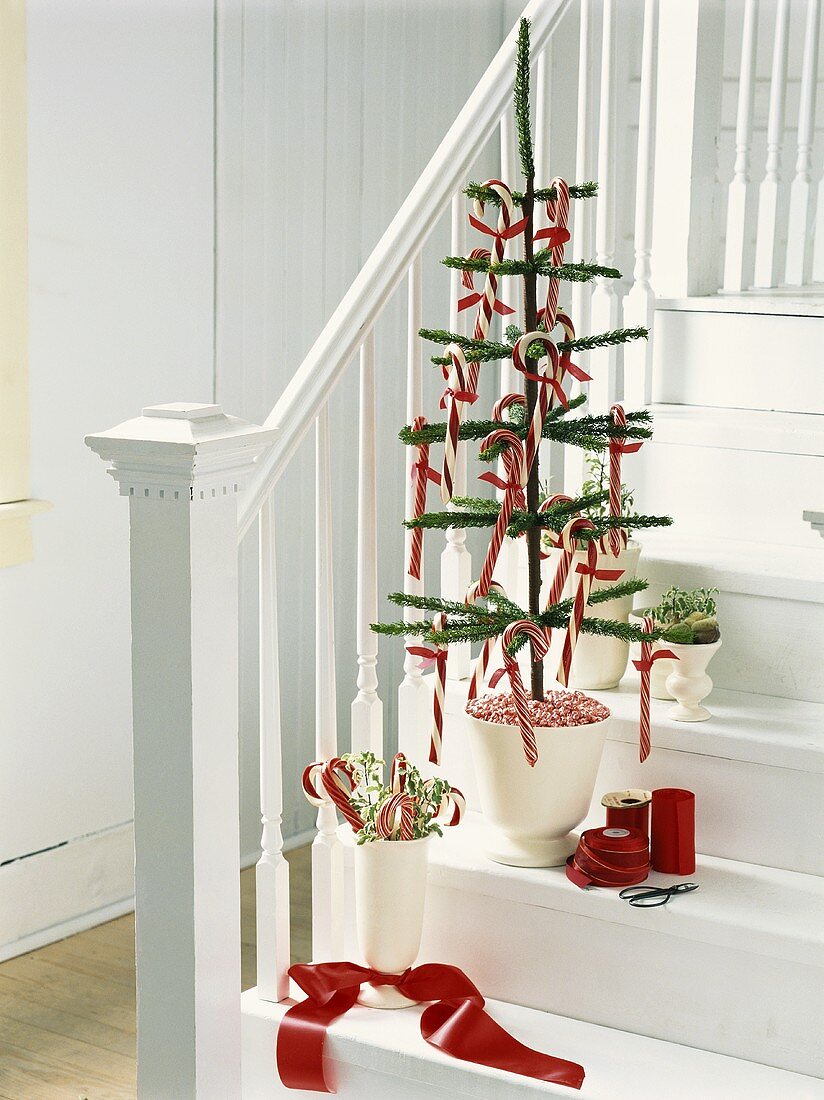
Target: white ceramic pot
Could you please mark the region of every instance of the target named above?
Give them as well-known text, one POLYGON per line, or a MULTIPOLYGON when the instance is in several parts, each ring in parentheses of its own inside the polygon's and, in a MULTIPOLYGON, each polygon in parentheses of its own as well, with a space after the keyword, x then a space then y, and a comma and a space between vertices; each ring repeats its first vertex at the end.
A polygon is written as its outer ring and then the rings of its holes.
MULTIPOLYGON (((658 699, 671 700, 673 697, 666 688, 666 680, 674 668, 675 662, 670 659, 663 658, 655 661, 652 666, 650 673, 650 689, 652 697, 658 699)), ((642 628, 646 609, 632 610, 629 616, 629 621, 642 628)), ((640 659, 640 643, 632 643, 630 656, 633 660, 640 659)), ((654 642, 652 648, 653 652, 665 648, 671 649, 673 648, 668 642, 654 642)))
POLYGON ((700 704, 711 692, 714 682, 705 671, 712 657, 722 644, 720 637, 716 642, 709 644, 699 644, 685 645, 669 643, 669 648, 680 658, 672 663, 673 669, 666 681, 666 688, 678 704, 669 711, 670 717, 678 721, 689 722, 705 721, 711 717, 711 712, 700 704))
MULTIPOLYGON (((423 924, 429 846, 432 840, 431 836, 412 841, 380 840, 357 845, 354 850, 356 918, 359 946, 366 965, 383 973, 400 974, 414 964, 419 951, 423 924)), ((360 1003, 379 1008, 396 1008, 407 1007, 414 1003, 401 995, 391 986, 365 985, 359 998, 360 1003)))
MULTIPOLYGON (((601 690, 614 688, 625 674, 629 653, 629 643, 613 637, 603 637, 581 633, 578 638, 573 658, 570 687, 584 690, 601 690)), ((635 578, 641 551, 640 543, 630 540, 617 559, 609 553, 598 553, 598 569, 622 569, 624 574, 616 581, 594 580, 592 592, 635 578)), ((610 619, 626 623, 632 607, 632 595, 587 607, 585 613, 587 617, 610 619)), ((575 567, 586 562, 586 552, 577 552, 564 592, 565 598, 574 594, 575 567)), ((555 572, 560 551, 555 549, 546 561, 545 585, 549 585, 555 572)))
POLYGON ((562 865, 575 849, 579 838, 572 831, 588 813, 610 717, 595 723, 574 727, 535 727, 539 760, 533 768, 526 764, 519 727, 489 723, 467 715, 471 746, 483 814, 487 824, 486 854, 492 861, 513 866, 537 867, 562 865))

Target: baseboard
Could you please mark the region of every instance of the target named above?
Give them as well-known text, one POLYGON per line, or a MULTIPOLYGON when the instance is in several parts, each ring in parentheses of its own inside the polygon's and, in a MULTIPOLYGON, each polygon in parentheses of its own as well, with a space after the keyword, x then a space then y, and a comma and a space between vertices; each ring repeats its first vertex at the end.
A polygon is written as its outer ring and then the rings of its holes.
POLYGON ((122 915, 134 908, 134 851, 133 824, 129 822, 4 865, 0 869, 0 961, 22 954, 122 915))

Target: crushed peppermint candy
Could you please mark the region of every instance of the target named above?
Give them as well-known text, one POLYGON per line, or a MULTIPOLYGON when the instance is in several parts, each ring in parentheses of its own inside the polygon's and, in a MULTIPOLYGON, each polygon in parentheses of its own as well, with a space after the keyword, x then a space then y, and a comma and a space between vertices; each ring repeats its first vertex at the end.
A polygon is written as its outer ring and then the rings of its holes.
MULTIPOLYGON (((604 720, 611 714, 608 707, 579 691, 559 691, 547 691, 544 701, 535 701, 527 693, 527 704, 532 727, 572 727, 590 724, 604 720)), ((467 703, 466 712, 477 719, 495 724, 518 726, 518 716, 514 695, 510 692, 486 694, 467 703)))

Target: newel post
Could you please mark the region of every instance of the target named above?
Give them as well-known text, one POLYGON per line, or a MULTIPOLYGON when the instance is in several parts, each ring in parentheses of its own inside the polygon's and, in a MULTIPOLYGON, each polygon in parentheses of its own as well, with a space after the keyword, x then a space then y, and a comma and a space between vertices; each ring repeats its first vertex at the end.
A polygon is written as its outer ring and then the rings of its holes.
POLYGON ((724 19, 723 4, 716 0, 680 0, 676 3, 661 3, 659 13, 657 118, 655 144, 652 273, 657 296, 673 298, 716 293, 721 281, 722 193, 717 180, 718 145, 720 137, 724 19))
POLYGON ((130 506, 138 1051, 138 1094, 147 1100, 163 1096, 217 1100, 240 1096, 240 972, 238 784, 238 603, 237 492, 274 433, 228 416, 216 405, 178 404, 144 409, 142 416, 86 440, 88 446, 111 464, 109 470, 130 506))

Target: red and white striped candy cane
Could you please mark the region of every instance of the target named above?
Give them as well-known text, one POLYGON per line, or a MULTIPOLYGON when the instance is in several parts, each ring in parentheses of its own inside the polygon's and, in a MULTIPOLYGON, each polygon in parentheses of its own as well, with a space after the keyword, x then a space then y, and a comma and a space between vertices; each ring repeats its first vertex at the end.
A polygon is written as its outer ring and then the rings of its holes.
MULTIPOLYGON (((429 761, 435 764, 440 764, 442 748, 448 646, 436 643, 427 643, 423 645, 406 646, 407 652, 423 658, 419 667, 423 671, 434 667, 433 723, 430 741, 429 761)), ((446 629, 447 619, 443 613, 437 613, 432 620, 432 632, 439 632, 446 629)))
MULTIPOLYGON (((497 637, 492 637, 484 640, 481 651, 475 663, 468 691, 468 701, 471 701, 477 697, 478 691, 483 684, 492 653, 497 642, 497 637)), ((464 603, 471 606, 475 604, 479 594, 479 582, 473 582, 468 588, 465 598, 464 603)), ((496 592, 506 597, 505 589, 498 583, 493 581, 489 588, 489 592, 496 592)))
POLYGON ((616 580, 624 574, 622 569, 597 569, 598 549, 596 540, 590 540, 586 546, 587 562, 577 564, 576 573, 579 579, 574 598, 573 609, 568 623, 561 660, 557 676, 558 681, 564 686, 568 686, 574 652, 581 629, 585 610, 592 584, 594 579, 616 580))
MULTIPOLYGON (((637 452, 641 446, 641 442, 627 443, 625 435, 609 437, 609 515, 614 518, 621 516, 621 454, 637 452)), ((608 542, 611 553, 617 558, 627 541, 626 533, 620 528, 613 527, 608 531, 608 542)), ((609 409, 615 428, 626 428, 626 416, 622 404, 615 404, 609 409)))
POLYGON ((302 785, 304 793, 310 803, 318 807, 325 802, 332 802, 356 833, 364 827, 364 822, 350 802, 350 797, 357 784, 355 774, 351 766, 340 757, 334 757, 327 761, 315 762, 305 767, 302 778, 302 785))
POLYGON ((399 752, 395 754, 391 763, 390 778, 390 788, 393 793, 400 793, 405 791, 408 762, 404 753, 399 752))
MULTIPOLYGON (((458 788, 451 788, 444 792, 438 808, 434 816, 444 827, 453 827, 459 824, 466 811, 466 798, 458 788)), ((428 778, 423 785, 430 790, 434 780, 428 778)))
POLYGON ((507 446, 501 455, 506 474, 506 482, 490 471, 480 475, 479 479, 489 482, 504 491, 499 513, 488 548, 478 584, 477 596, 483 597, 489 592, 495 567, 513 510, 517 506, 522 509, 526 508, 523 490, 527 480, 527 470, 522 442, 510 429, 502 428, 491 432, 481 443, 481 452, 498 443, 507 446))
POLYGON ((576 537, 579 532, 586 529, 594 529, 595 525, 589 520, 582 517, 573 517, 567 522, 557 538, 556 545, 561 551, 546 604, 546 611, 562 600, 563 593, 575 554, 577 550, 577 541, 576 537))
MULTIPOLYGON (((571 237, 567 228, 569 215, 569 189, 567 183, 557 176, 549 185, 556 191, 556 197, 547 201, 546 210, 548 219, 551 223, 549 227, 538 232, 535 236, 535 241, 544 240, 551 253, 550 257, 552 266, 556 267, 563 264, 565 246, 571 237)), ((548 278, 546 305, 542 313, 546 331, 551 332, 556 320, 560 282, 558 278, 548 278)))
MULTIPOLYGON (((429 443, 416 444, 418 459, 412 466, 411 475, 415 482, 415 489, 412 519, 418 519, 425 513, 427 488, 429 480, 440 483, 440 474, 429 466, 429 443)), ((416 579, 420 579, 424 528, 415 526, 412 530, 408 574, 416 579)), ((418 415, 413 422, 413 431, 420 431, 427 426, 426 418, 418 415)))
MULTIPOLYGON (((563 493, 558 493, 550 496, 540 503, 538 509, 539 514, 549 511, 556 505, 562 503, 572 503, 573 498, 563 493)), ((561 546, 561 534, 548 527, 543 529, 551 545, 557 548, 561 546)), ((550 557, 550 552, 541 550, 540 555, 542 560, 550 557)))
POLYGON ((457 461, 460 428, 464 414, 465 406, 474 402, 477 397, 463 349, 458 344, 449 344, 446 350, 452 362, 452 368, 448 373, 447 386, 441 401, 441 408, 448 407, 447 425, 444 446, 443 468, 440 476, 441 496, 443 503, 448 503, 452 498, 455 472, 457 461))
MULTIPOLYGON (((632 662, 641 674, 640 701, 639 748, 639 760, 643 763, 649 755, 651 750, 650 691, 651 672, 654 661, 658 659, 679 659, 675 653, 667 649, 661 649, 653 652, 653 642, 643 641, 641 645, 641 658, 632 662)), ((654 630, 654 618, 646 615, 643 620, 643 629, 647 634, 654 630)))
MULTIPOLYGON (((463 270, 461 273, 461 285, 466 289, 470 290, 471 293, 458 300, 457 308, 459 313, 476 304, 483 299, 483 293, 476 292, 474 289, 474 272, 470 270, 463 270)), ((474 248, 469 255, 470 259, 482 259, 489 260, 491 256, 490 250, 483 248, 474 248)))
POLYGON ((559 355, 552 339, 544 332, 535 331, 522 335, 515 343, 512 353, 513 366, 528 379, 540 383, 525 444, 525 454, 528 472, 531 470, 541 441, 543 428, 549 409, 553 407, 555 396, 566 406, 566 399, 562 384, 562 374, 559 355), (540 363, 546 360, 552 373, 541 372, 535 374, 527 369, 526 354, 531 343, 540 343, 546 352, 540 363))
POLYGON ((395 838, 405 842, 413 839, 416 804, 412 796, 405 792, 391 794, 381 805, 376 816, 375 830, 378 837, 387 840, 395 838))
POLYGON ((549 648, 549 631, 528 620, 516 620, 505 628, 502 637, 504 668, 497 673, 491 682, 492 687, 504 671, 508 678, 516 709, 525 758, 530 767, 534 767, 538 758, 537 745, 529 711, 529 702, 520 673, 517 657, 508 654, 508 647, 518 635, 524 634, 532 641, 533 657, 535 661, 543 660, 549 648))
POLYGON ((504 425, 512 422, 504 419, 504 414, 507 409, 515 405, 525 408, 527 403, 524 395, 519 393, 509 393, 498 399, 493 406, 492 413, 492 419, 504 425))

